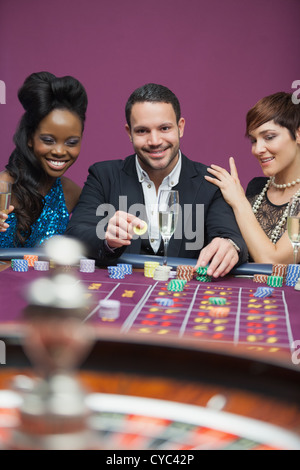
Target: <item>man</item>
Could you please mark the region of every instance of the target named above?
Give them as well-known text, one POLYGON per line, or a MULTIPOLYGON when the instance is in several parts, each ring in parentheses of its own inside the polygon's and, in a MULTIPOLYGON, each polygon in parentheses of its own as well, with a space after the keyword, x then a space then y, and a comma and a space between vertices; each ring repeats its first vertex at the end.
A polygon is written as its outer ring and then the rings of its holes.
POLYGON ((124 160, 117 160, 101 162, 92 165, 80 199, 69 224, 67 234, 83 241, 88 248, 90 256, 96 259, 99 264, 107 264, 111 259, 119 257, 123 252, 146 254, 162 254, 163 247, 158 228, 158 218, 155 209, 160 191, 164 189, 173 189, 179 192, 181 212, 175 233, 169 243, 168 256, 198 259, 196 267, 210 264, 208 274, 215 277, 224 276, 238 263, 246 262, 247 250, 230 207, 225 202, 218 188, 205 180, 206 166, 188 159, 180 152, 180 140, 184 133, 185 121, 181 114, 179 101, 172 91, 161 85, 150 83, 139 88, 132 93, 126 105, 126 130, 133 145, 135 153, 124 160), (143 228, 145 219, 149 229, 143 237, 135 237, 133 227, 143 228))

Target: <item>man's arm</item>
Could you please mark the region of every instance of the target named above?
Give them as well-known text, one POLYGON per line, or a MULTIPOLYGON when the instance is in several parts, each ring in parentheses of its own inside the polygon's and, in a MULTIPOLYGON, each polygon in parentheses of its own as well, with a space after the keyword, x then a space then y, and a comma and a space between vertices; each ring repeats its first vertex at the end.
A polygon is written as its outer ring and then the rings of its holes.
POLYGON ((98 264, 107 264, 112 260, 118 258, 131 243, 134 226, 143 227, 143 221, 134 215, 119 210, 119 197, 116 173, 119 169, 112 166, 96 164, 89 168, 89 174, 78 203, 74 211, 67 228, 66 235, 79 239, 85 244, 88 256, 97 260, 98 264))
POLYGON ((201 250, 195 269, 199 266, 205 266, 210 263, 209 274, 215 277, 223 276, 232 270, 234 266, 241 264, 247 261, 248 257, 248 251, 244 239, 243 239, 231 208, 225 201, 222 196, 220 191, 217 191, 207 211, 205 223, 207 236, 209 244, 201 250))
POLYGON ((88 256, 99 261, 117 258, 122 254, 123 249, 112 250, 108 250, 105 243, 105 232, 108 222, 108 218, 112 215, 113 209, 107 202, 109 198, 104 183, 109 187, 109 181, 103 179, 102 166, 96 164, 89 167, 89 174, 83 189, 78 203, 74 210, 66 231, 66 235, 73 237, 82 241, 86 247, 88 256), (104 210, 111 209, 111 214, 104 210))

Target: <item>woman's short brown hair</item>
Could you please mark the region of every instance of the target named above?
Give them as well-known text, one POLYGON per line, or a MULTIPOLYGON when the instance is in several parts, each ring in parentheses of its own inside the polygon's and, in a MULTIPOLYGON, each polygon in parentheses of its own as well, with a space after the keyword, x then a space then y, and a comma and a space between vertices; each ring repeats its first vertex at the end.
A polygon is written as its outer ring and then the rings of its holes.
POLYGON ((258 101, 248 112, 246 116, 246 135, 248 138, 251 132, 266 122, 273 120, 277 124, 288 129, 294 141, 296 138, 296 132, 300 125, 300 104, 294 104, 292 100, 292 94, 284 92, 279 92, 265 97, 258 101))

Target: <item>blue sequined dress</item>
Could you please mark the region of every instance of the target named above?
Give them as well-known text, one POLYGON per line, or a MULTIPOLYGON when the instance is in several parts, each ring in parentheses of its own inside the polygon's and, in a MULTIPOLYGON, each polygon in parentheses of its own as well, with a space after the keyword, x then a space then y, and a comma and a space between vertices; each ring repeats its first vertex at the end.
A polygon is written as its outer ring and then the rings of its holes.
POLYGON ((10 225, 6 232, 0 233, 0 248, 29 247, 40 245, 46 240, 54 235, 59 235, 65 232, 69 219, 69 214, 66 205, 61 180, 62 179, 58 178, 44 199, 44 208, 39 218, 31 227, 32 231, 30 236, 22 246, 18 239, 15 239, 17 224, 17 220, 14 212, 8 215, 6 222, 10 225))

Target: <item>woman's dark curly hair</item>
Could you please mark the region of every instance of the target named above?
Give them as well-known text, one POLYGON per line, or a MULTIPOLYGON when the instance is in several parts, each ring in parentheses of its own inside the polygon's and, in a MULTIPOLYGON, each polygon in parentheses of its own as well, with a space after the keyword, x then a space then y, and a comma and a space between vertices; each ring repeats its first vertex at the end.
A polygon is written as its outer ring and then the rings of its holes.
POLYGON ((12 189, 17 206, 15 210, 17 221, 17 230, 16 237, 23 245, 31 233, 31 226, 39 217, 43 209, 44 199, 39 190, 40 184, 45 178, 45 173, 28 144, 42 120, 55 109, 66 109, 78 116, 82 124, 82 130, 84 129, 85 117, 87 106, 87 94, 82 84, 76 79, 70 76, 58 77, 48 72, 32 73, 26 80, 18 92, 18 97, 25 111, 20 121, 14 136, 15 147, 5 168, 14 180, 12 189))

